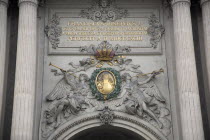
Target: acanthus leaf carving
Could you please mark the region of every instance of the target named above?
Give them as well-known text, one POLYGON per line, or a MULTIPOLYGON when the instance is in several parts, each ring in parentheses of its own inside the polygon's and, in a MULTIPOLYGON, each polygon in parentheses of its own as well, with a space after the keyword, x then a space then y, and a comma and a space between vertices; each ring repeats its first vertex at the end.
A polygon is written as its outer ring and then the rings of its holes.
POLYGON ((150 25, 147 31, 150 36, 151 36, 150 43, 152 47, 153 48, 155 49, 160 41, 162 36, 165 32, 165 28, 163 26, 159 21, 155 14, 152 14, 149 18, 149 25, 150 25))
POLYGON ((49 22, 47 26, 46 26, 44 31, 49 40, 49 41, 51 44, 53 49, 56 49, 58 46, 60 42, 59 36, 60 37, 62 33, 62 29, 59 25, 60 21, 60 19, 55 13, 52 17, 52 18, 49 22))
POLYGON ((110 21, 113 22, 115 21, 126 17, 128 13, 127 10, 122 9, 117 7, 115 0, 93 0, 92 6, 86 10, 82 10, 81 12, 81 16, 84 18, 90 19, 94 21, 95 22, 101 21, 104 22, 110 21))
POLYGON ((80 48, 80 52, 85 53, 85 52, 89 54, 94 54, 98 53, 96 51, 100 49, 106 48, 112 50, 112 55, 118 55, 124 53, 130 53, 131 51, 131 50, 130 46, 120 46, 118 43, 117 45, 113 47, 112 44, 111 45, 108 41, 104 41, 100 43, 97 47, 94 45, 93 44, 89 46, 81 46, 80 48))
POLYGON ((114 118, 114 113, 111 109, 110 110, 108 106, 105 106, 101 113, 99 113, 99 117, 102 123, 102 124, 106 125, 110 125, 112 122, 114 118))

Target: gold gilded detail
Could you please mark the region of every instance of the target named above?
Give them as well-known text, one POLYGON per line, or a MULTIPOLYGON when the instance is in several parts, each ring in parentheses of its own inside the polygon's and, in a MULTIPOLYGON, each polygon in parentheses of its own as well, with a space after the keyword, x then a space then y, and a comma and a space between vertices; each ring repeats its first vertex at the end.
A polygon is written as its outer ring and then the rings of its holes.
POLYGON ((111 62, 107 62, 108 65, 113 66, 113 63, 111 62))
POLYGON ((164 69, 161 68, 160 70, 151 72, 152 73, 140 74, 139 74, 134 77, 146 76, 151 74, 158 75, 161 73, 164 73, 164 69))
POLYGON ((52 66, 56 68, 62 70, 60 71, 66 72, 71 75, 75 77, 75 78, 79 78, 77 76, 72 73, 68 72, 68 71, 61 68, 55 65, 50 62, 49 66, 52 66))
POLYGON ((115 88, 116 84, 116 79, 114 75, 111 71, 105 70, 103 71, 101 71, 97 76, 95 82, 97 88, 99 92, 103 94, 103 95, 107 95, 113 92, 115 88))
POLYGON ((100 62, 98 62, 100 63, 96 65, 96 68, 101 68, 104 64, 104 62, 102 61, 100 62))
POLYGON ((95 54, 96 59, 102 61, 110 61, 114 58, 115 54, 115 50, 113 50, 113 49, 107 41, 103 41, 99 46, 101 46, 97 48, 95 54))

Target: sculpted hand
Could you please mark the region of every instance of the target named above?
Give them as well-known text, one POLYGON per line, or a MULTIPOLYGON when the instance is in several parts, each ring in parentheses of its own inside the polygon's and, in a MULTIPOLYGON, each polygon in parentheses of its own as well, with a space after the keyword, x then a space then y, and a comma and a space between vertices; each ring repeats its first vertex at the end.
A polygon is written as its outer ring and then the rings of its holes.
POLYGON ((63 73, 64 73, 68 72, 62 69, 59 70, 63 73))

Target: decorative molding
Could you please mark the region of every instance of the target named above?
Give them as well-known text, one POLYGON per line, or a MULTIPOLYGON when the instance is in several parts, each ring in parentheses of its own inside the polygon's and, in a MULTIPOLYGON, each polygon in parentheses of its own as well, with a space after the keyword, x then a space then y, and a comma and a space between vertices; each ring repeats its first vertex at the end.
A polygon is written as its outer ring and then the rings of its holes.
POLYGON ((181 2, 182 4, 183 2, 186 3, 191 4, 191 1, 189 0, 171 0, 171 4, 172 6, 176 4, 181 2))
POLYGON ((155 132, 147 126, 144 124, 139 122, 139 121, 126 117, 118 115, 115 115, 115 118, 121 120, 130 122, 139 126, 142 127, 147 130, 157 138, 157 139, 162 140, 162 138, 155 132))
POLYGON ((130 53, 131 51, 130 47, 128 46, 124 46, 116 45, 114 48, 108 41, 104 41, 102 42, 96 47, 95 45, 85 46, 81 46, 80 48, 80 52, 85 53, 85 52, 89 54, 96 54, 96 51, 100 49, 103 49, 105 46, 107 49, 111 49, 113 51, 114 55, 116 55, 124 53, 130 53))
MULTIPOLYGON (((165 45, 164 41, 162 40, 159 42, 156 49, 153 48, 150 43, 150 37, 147 32, 147 28, 151 25, 148 24, 149 17, 153 14, 152 13, 156 15, 158 19, 162 21, 162 16, 158 14, 159 9, 151 9, 147 11, 143 12, 137 9, 130 11, 128 18, 132 21, 138 23, 137 21, 144 21, 144 25, 140 25, 138 27, 144 26, 143 31, 138 32, 137 34, 144 34, 139 36, 137 35, 130 35, 130 33, 125 33, 127 34, 122 36, 120 32, 124 32, 125 31, 119 31, 120 36, 112 35, 113 36, 106 35, 108 34, 103 32, 111 25, 112 26, 112 22, 104 23, 94 23, 97 27, 93 27, 95 33, 91 34, 91 36, 87 36, 85 37, 81 36, 76 32, 82 32, 75 29, 74 33, 68 30, 75 28, 73 24, 67 26, 66 22, 71 21, 75 21, 74 16, 81 19, 80 14, 81 9, 75 8, 77 9, 64 9, 59 12, 54 8, 50 8, 50 12, 48 16, 49 22, 55 13, 60 19, 60 27, 67 29, 63 33, 59 38, 60 39, 60 43, 56 49, 52 48, 51 42, 48 48, 48 55, 74 55, 81 54, 80 50, 82 47, 82 52, 89 54, 94 54, 93 49, 92 51, 92 46, 96 45, 97 46, 103 41, 108 41, 111 45, 119 47, 118 51, 122 48, 121 54, 119 51, 119 54, 127 55, 128 53, 133 55, 150 54, 150 55, 157 54, 159 55, 162 54, 162 49, 165 45), (101 28, 104 28, 98 34, 97 30, 101 28), (68 14, 72 11, 72 12, 76 14, 68 14), (91 52, 92 53, 88 53, 88 51, 91 52), (132 19, 135 18, 135 21, 132 19), (102 27, 99 26, 102 25, 102 27), (142 39, 137 38, 143 38, 142 39)), ((126 30, 125 32, 129 32, 128 31, 125 23, 126 30)), ((138 26, 136 23, 134 29, 138 26)), ((86 35, 89 32, 84 31, 86 35)), ((84 22, 89 20, 83 19, 84 22)), ((78 29, 81 27, 78 25, 78 29)), ((90 21, 92 26, 92 21, 90 21)), ((112 31, 109 32, 112 34, 112 31)))
POLYGON ((80 120, 76 121, 67 127, 62 130, 62 131, 52 138, 52 140, 56 140, 64 133, 70 129, 82 123, 89 121, 94 120, 99 118, 99 115, 95 115, 93 116, 84 118, 80 120))
POLYGON ((106 107, 101 111, 103 112, 99 113, 99 117, 102 123, 102 124, 106 125, 110 125, 112 122, 114 118, 114 112, 111 110, 110 110, 108 106, 104 106, 106 107))
POLYGON ((48 24, 47 26, 46 26, 44 31, 49 40, 49 41, 51 44, 53 49, 56 49, 57 48, 59 43, 60 43, 60 41, 59 37, 60 37, 62 33, 62 29, 59 25, 60 21, 60 19, 55 13, 52 18, 48 24))
MULTIPOLYGON (((135 125, 139 126, 141 128, 145 129, 149 134, 153 136, 158 140, 167 140, 167 139, 162 133, 155 130, 153 129, 155 128, 151 128, 147 125, 146 125, 147 123, 143 121, 135 119, 135 117, 129 117, 125 114, 117 112, 114 115, 114 120, 119 121, 121 121, 126 122, 126 126, 130 126, 128 127, 135 125)), ((63 135, 73 128, 77 126, 78 126, 82 127, 83 125, 81 124, 86 123, 95 120, 94 123, 95 124, 100 122, 97 121, 96 121, 100 116, 95 113, 93 115, 89 115, 86 117, 82 117, 82 119, 77 120, 70 124, 65 126, 61 129, 54 135, 51 137, 47 139, 50 140, 56 140, 60 138, 63 135)), ((112 124, 115 125, 115 121, 113 121, 112 124)), ((92 125, 92 123, 89 123, 89 125, 92 125)), ((87 126, 87 124, 84 125, 87 126)))
POLYGON ((152 47, 153 48, 157 48, 158 43, 160 42, 162 36, 165 32, 165 28, 164 30, 163 24, 162 26, 161 24, 156 16, 157 15, 152 14, 149 18, 149 25, 150 25, 147 31, 150 36, 151 36, 150 43, 152 47))
POLYGON ((84 18, 90 19, 94 21, 95 22, 101 21, 104 22, 110 21, 113 22, 115 21, 126 17, 128 13, 127 10, 122 9, 117 7, 115 0, 93 0, 92 2, 92 6, 86 10, 82 10, 81 13, 81 17, 84 18))
POLYGON ((38 0, 19 0, 19 5, 26 2, 27 3, 31 3, 37 6, 38 4, 38 0))

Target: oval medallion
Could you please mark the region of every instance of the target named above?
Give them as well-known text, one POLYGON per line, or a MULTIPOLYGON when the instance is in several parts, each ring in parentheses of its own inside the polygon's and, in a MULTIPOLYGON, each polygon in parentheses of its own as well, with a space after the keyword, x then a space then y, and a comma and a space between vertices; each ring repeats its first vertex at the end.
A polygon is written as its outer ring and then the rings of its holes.
POLYGON ((90 81, 90 87, 92 91, 93 96, 94 96, 99 100, 108 100, 110 99, 118 96, 121 90, 121 78, 119 72, 111 68, 100 68, 102 69, 98 69, 93 72, 90 81))
POLYGON ((107 95, 113 92, 115 88, 116 84, 116 79, 114 75, 111 71, 105 70, 103 71, 101 71, 97 76, 95 82, 97 88, 100 93, 107 95))

